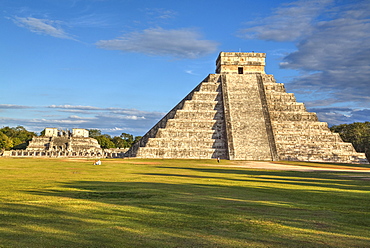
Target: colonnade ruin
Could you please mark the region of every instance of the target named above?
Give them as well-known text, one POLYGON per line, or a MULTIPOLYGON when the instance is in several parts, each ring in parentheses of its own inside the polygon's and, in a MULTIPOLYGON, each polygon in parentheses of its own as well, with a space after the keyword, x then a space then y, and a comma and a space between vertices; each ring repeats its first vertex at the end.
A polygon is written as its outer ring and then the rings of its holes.
POLYGON ((12 150, 4 152, 3 156, 20 157, 69 157, 104 158, 122 158, 127 149, 102 149, 96 139, 89 137, 89 131, 85 129, 73 129, 70 131, 60 130, 56 128, 46 128, 43 136, 33 137, 29 144, 25 150, 12 150))

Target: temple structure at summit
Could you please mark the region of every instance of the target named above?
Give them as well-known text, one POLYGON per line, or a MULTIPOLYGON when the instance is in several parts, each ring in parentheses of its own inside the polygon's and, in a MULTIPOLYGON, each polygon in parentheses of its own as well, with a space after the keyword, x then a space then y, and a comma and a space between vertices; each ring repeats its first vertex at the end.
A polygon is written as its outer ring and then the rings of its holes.
POLYGON ((351 163, 368 163, 364 154, 356 152, 351 144, 343 142, 338 133, 332 133, 325 122, 320 122, 315 113, 308 112, 303 103, 296 102, 294 94, 286 93, 284 84, 276 82, 273 76, 265 73, 265 53, 221 52, 216 62, 216 74, 210 74, 198 85, 150 130, 127 152, 125 156, 144 158, 183 158, 206 159, 215 158, 235 160, 259 160, 272 161, 283 160, 351 163))

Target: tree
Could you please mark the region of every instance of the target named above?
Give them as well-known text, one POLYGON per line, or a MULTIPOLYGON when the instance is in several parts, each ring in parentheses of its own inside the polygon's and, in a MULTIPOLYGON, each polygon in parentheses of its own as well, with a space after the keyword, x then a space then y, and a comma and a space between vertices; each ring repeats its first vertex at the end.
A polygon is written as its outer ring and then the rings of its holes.
POLYGON ((129 144, 131 144, 132 143, 134 139, 133 135, 125 133, 123 133, 119 136, 121 137, 129 144))
POLYGON ((19 145, 23 143, 21 139, 17 137, 13 137, 12 139, 13 143, 13 146, 15 146, 19 145))
POLYGON ((126 148, 127 146, 127 144, 125 140, 120 137, 116 136, 112 138, 112 142, 114 143, 116 148, 126 148))
POLYGON ((135 138, 133 144, 139 141, 142 137, 143 136, 135 136, 135 138))
POLYGON ((111 141, 110 136, 106 134, 102 135, 101 135, 95 138, 98 142, 100 144, 101 148, 106 149, 111 148, 115 148, 115 144, 111 141))
POLYGON ((11 138, 10 138, 2 132, 0 130, 0 150, 8 150, 13 147, 13 143, 11 138))
POLYGON ((140 137, 142 136, 138 136, 134 137, 133 135, 125 133, 123 133, 119 136, 124 139, 125 144, 125 148, 129 148, 135 143, 142 138, 140 137))
POLYGON ((98 129, 89 129, 89 137, 94 138, 96 139, 97 137, 102 135, 101 131, 98 129))
POLYGON ((370 159, 370 122, 365 122, 363 123, 357 122, 350 124, 344 124, 333 126, 330 129, 334 132, 339 133, 339 134, 343 140, 343 141, 352 143, 356 151, 365 153, 369 161, 370 159))
POLYGON ((40 132, 40 136, 45 136, 45 131, 46 133, 45 128, 44 130, 40 132))
POLYGON ((7 127, 3 127, 0 131, 12 140, 12 148, 15 149, 25 149, 27 146, 30 140, 35 136, 37 136, 34 132, 30 132, 26 130, 23 126, 18 126, 14 128, 7 127))

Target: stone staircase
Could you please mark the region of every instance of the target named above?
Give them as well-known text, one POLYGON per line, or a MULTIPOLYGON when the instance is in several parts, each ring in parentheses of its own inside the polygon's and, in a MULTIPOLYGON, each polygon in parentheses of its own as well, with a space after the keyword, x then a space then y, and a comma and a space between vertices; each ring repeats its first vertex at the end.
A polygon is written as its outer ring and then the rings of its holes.
POLYGON ((192 159, 219 158, 224 159, 228 158, 226 146, 226 137, 224 124, 223 107, 221 87, 219 80, 219 76, 211 75, 202 82, 166 116, 144 136, 142 140, 136 144, 128 151, 127 155, 145 158, 194 158, 192 159))
POLYGON ((251 73, 242 75, 222 75, 221 79, 222 83, 222 90, 224 98, 225 116, 229 158, 235 160, 272 160, 275 151, 271 127, 267 125, 268 117, 268 111, 264 102, 264 94, 261 87, 263 87, 260 83, 258 77, 261 73, 251 73))

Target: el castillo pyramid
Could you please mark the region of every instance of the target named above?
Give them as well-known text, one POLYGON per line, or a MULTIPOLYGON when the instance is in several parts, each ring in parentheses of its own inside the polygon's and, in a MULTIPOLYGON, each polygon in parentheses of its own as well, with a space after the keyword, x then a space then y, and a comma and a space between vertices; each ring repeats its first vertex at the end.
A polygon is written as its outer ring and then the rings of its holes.
POLYGON ((210 74, 151 129, 127 152, 125 156, 144 158, 182 158, 205 159, 217 158, 235 160, 261 160, 274 161, 281 160, 352 163, 368 163, 364 154, 356 152, 351 144, 343 142, 338 133, 332 133, 325 122, 319 122, 315 113, 307 112, 303 103, 296 102, 294 94, 286 93, 284 84, 276 82, 273 76, 264 72, 266 53, 221 52, 216 62, 216 74, 210 74))

